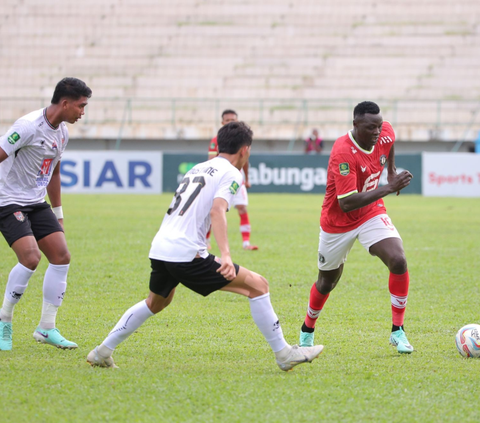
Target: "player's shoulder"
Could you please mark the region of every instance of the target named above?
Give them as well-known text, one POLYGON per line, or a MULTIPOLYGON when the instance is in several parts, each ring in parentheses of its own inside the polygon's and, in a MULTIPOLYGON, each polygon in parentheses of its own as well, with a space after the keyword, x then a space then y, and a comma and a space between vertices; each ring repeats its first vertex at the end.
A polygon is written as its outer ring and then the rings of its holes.
POLYGON ((384 135, 395 135, 393 127, 389 121, 383 121, 382 127, 382 131, 381 136, 384 135))
POLYGON ((354 148, 354 144, 352 142, 350 138, 350 134, 348 133, 340 137, 334 142, 331 152, 331 157, 335 157, 341 155, 351 155, 352 153, 352 149, 354 148))

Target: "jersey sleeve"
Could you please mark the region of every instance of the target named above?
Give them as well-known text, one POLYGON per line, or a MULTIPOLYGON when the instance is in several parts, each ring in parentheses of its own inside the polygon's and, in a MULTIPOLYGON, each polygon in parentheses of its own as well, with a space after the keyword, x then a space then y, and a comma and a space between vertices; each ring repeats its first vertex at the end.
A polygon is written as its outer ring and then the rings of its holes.
POLYGON ((353 156, 344 153, 336 155, 332 158, 332 164, 330 169, 333 174, 337 198, 337 199, 341 199, 353 194, 358 193, 357 184, 356 165, 353 156))
POLYGON ((386 121, 384 121, 382 127, 382 132, 385 131, 386 135, 387 135, 391 138, 394 143, 395 141, 395 133, 393 128, 390 122, 386 121))
POLYGON ((22 120, 17 120, 9 130, 0 139, 0 147, 5 151, 8 156, 10 156, 18 150, 29 143, 34 137, 34 131, 33 126, 30 121, 22 120))
POLYGON ((227 172, 222 178, 214 195, 214 199, 217 198, 222 198, 226 200, 228 204, 229 209, 233 199, 233 197, 236 195, 242 184, 242 177, 239 171, 232 171, 227 172))

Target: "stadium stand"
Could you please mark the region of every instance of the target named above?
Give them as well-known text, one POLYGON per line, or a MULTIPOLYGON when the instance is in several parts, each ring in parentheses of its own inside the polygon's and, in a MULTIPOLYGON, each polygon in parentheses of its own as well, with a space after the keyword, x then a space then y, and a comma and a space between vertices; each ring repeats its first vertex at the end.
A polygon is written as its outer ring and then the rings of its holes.
POLYGON ((169 1, 144 0, 66 1, 3 0, 0 12, 0 127, 2 131, 20 115, 46 103, 55 83, 64 76, 75 76, 85 80, 94 92, 86 119, 71 128, 72 137, 93 138, 209 138, 217 128, 221 110, 228 107, 241 110, 241 118, 251 123, 258 137, 273 139, 300 137, 313 126, 319 127, 324 138, 332 139, 345 131, 353 105, 364 99, 376 100, 391 118, 401 140, 450 140, 473 139, 480 120, 480 2, 470 0, 368 1, 270 0, 259 2, 253 0, 169 1))

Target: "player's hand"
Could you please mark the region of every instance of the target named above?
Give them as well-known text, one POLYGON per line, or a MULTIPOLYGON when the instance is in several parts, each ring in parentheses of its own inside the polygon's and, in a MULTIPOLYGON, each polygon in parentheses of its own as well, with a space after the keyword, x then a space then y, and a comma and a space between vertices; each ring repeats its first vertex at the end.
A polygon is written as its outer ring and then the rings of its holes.
POLYGON ((398 196, 399 195, 401 190, 410 184, 410 182, 413 177, 413 176, 409 171, 405 170, 400 173, 392 176, 389 175, 387 179, 392 189, 392 192, 396 192, 398 196))
POLYGON ((245 181, 245 186, 248 190, 251 186, 251 183, 249 181, 245 181))
POLYGON ((236 272, 232 260, 230 256, 223 256, 220 260, 220 266, 217 270, 217 272, 221 274, 223 277, 229 281, 233 280, 236 276, 236 272))

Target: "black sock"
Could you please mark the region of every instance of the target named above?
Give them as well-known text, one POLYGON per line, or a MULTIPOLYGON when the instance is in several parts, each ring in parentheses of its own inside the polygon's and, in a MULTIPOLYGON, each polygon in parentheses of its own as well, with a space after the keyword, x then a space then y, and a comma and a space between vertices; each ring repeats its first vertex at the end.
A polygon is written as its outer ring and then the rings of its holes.
POLYGON ((305 323, 303 323, 301 330, 302 332, 307 333, 313 333, 315 329, 314 328, 310 328, 305 325, 305 323))
POLYGON ((396 331, 400 329, 404 330, 403 327, 403 325, 400 326, 392 325, 392 332, 396 331))

